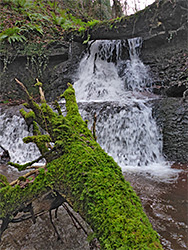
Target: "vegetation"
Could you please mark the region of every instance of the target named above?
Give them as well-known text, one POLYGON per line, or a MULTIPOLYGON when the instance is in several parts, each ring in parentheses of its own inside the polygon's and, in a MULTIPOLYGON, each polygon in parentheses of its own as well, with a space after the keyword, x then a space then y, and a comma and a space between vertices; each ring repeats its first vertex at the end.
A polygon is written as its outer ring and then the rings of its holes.
MULTIPOLYGON (((99 146, 91 132, 87 127, 87 123, 83 121, 79 113, 75 97, 75 92, 72 86, 69 84, 67 89, 62 96, 66 101, 66 107, 67 113, 64 117, 56 101, 56 106, 58 113, 54 112, 46 103, 43 97, 40 105, 35 102, 22 84, 18 81, 27 96, 28 103, 24 105, 32 110, 27 113, 22 110, 21 112, 26 121, 32 121, 34 129, 34 135, 24 139, 25 143, 33 142, 37 145, 42 155, 47 161, 47 165, 43 168, 39 169, 37 176, 34 180, 30 178, 24 185, 17 183, 14 187, 8 183, 5 177, 0 176, 1 189, 0 190, 0 217, 3 221, 2 233, 5 230, 9 222, 13 221, 15 215, 20 211, 27 210, 28 206, 32 209, 32 201, 50 189, 57 193, 62 195, 73 207, 87 221, 94 231, 93 237, 97 237, 100 243, 102 249, 162 249, 157 234, 153 229, 147 217, 143 211, 140 200, 135 193, 129 183, 125 181, 120 168, 108 154, 99 146), (41 135, 39 126, 46 131, 47 135, 41 135), (49 142, 53 145, 50 150, 49 142)), ((28 165, 20 166, 16 164, 12 164, 20 170, 26 169, 28 165)), ((25 178, 21 178, 20 181, 25 181, 25 178)))
POLYGON ((1 13, 0 20, 0 42, 6 42, 10 43, 19 42, 26 42, 42 43, 46 44, 55 40, 61 40, 65 33, 68 29, 83 31, 89 27, 91 27, 101 20, 108 19, 122 15, 122 7, 119 1, 115 0, 112 8, 110 5, 110 0, 96 0, 92 1, 84 0, 73 0, 67 1, 56 0, 52 1, 42 0, 2 0, 0 4, 1 13))
MULTIPOLYGON (((93 17, 100 19, 97 13, 87 12, 85 9, 85 5, 79 1, 44 1, 40 0, 36 1, 28 0, 1 0, 0 6, 2 13, 0 19, 0 42, 7 41, 10 43, 19 42, 23 42, 27 40, 27 42, 44 43, 48 43, 55 40, 61 40, 63 36, 65 31, 71 29, 76 29, 81 31, 86 28, 93 25, 99 21, 94 20, 93 17)), ((96 1, 91 3, 88 8, 91 9, 93 8, 96 1)), ((102 16, 104 19, 104 12, 102 16)), ((105 13, 109 13, 106 10, 105 13)), ((97 11, 95 7, 94 10, 97 11)))

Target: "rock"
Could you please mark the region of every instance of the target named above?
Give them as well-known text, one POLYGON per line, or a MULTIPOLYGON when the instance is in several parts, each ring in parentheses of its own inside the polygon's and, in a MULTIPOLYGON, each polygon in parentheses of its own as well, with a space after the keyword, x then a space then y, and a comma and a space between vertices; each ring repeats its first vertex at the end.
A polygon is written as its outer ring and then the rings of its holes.
POLYGON ((71 42, 73 43, 65 42, 58 42, 50 44, 41 54, 30 54, 29 50, 23 55, 18 53, 19 49, 11 52, 8 55, 8 62, 6 66, 4 61, 7 55, 8 54, 0 54, 0 67, 1 71, 0 80, 1 84, 0 95, 0 99, 5 100, 19 99, 24 99, 23 95, 15 81, 15 77, 20 80, 24 82, 26 86, 33 94, 37 99, 38 95, 38 91, 34 86, 37 77, 42 83, 43 81, 43 86, 47 100, 51 101, 64 92, 67 87, 67 82, 73 83, 73 76, 77 69, 82 53, 85 48, 85 46, 79 43, 71 42))
POLYGON ((165 91, 167 96, 170 97, 183 97, 183 94, 186 89, 186 85, 180 85, 176 84, 172 86, 171 86, 165 91))
POLYGON ((93 26, 89 29, 82 33, 75 31, 67 32, 67 37, 68 41, 71 37, 75 41, 82 42, 88 39, 88 37, 92 40, 98 40, 127 39, 135 37, 141 37, 145 40, 154 39, 156 43, 156 45, 160 45, 165 40, 171 41, 172 37, 177 35, 177 33, 183 33, 184 37, 186 37, 187 31, 187 0, 159 0, 161 1, 156 1, 143 10, 137 12, 133 15, 99 23, 93 26))
POLYGON ((162 131, 163 137, 163 152, 168 160, 183 163, 188 163, 188 103, 184 102, 179 98, 165 98, 163 99, 159 99, 155 101, 153 108, 153 114, 156 119, 158 125, 162 131))
POLYGON ((4 164, 10 161, 10 156, 8 150, 6 150, 1 144, 0 146, 0 164, 4 164))
MULTIPOLYGON (((58 216, 59 217, 55 218, 55 213, 56 212, 52 211, 52 218, 55 225, 60 235, 62 240, 57 240, 57 236, 54 231, 54 229, 50 221, 49 215, 47 212, 36 218, 36 222, 34 225, 31 219, 21 222, 15 224, 11 223, 9 224, 9 228, 5 231, 2 237, 1 246, 1 250, 5 250, 9 249, 14 250, 20 249, 21 250, 32 250, 36 249, 49 250, 90 250, 89 244, 87 240, 87 236, 81 228, 77 229, 68 215, 66 210, 61 206, 58 211, 58 216)), ((88 227, 79 215, 73 211, 72 211, 79 220, 86 228, 88 227)))
POLYGON ((144 64, 149 65, 151 72, 153 80, 154 86, 156 82, 158 86, 163 86, 166 90, 158 94, 165 94, 165 91, 167 96, 174 97, 182 96, 188 77, 188 53, 187 38, 180 34, 174 37, 173 37, 171 41, 163 40, 163 42, 158 45, 155 39, 151 39, 144 41, 141 53, 141 58, 144 64))

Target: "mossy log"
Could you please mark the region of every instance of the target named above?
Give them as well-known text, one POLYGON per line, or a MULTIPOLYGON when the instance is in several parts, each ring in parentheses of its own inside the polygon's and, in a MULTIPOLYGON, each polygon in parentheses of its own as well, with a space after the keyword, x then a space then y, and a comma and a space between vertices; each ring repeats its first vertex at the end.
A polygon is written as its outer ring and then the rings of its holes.
MULTIPOLYGON (((32 116, 30 116, 22 111, 22 115, 27 119, 32 117, 35 127, 35 136, 25 139, 25 143, 33 141, 39 148, 47 163, 46 167, 39 169, 38 174, 32 183, 28 182, 24 187, 17 184, 13 187, 5 181, 1 182, 0 197, 0 217, 3 222, 2 231, 6 229, 7 221, 11 223, 11 218, 20 211, 29 203, 29 209, 33 208, 31 203, 50 190, 55 190, 54 194, 58 193, 73 206, 74 210, 78 212, 92 228, 94 232, 94 236, 99 240, 101 249, 162 249, 157 232, 154 231, 146 215, 143 210, 140 200, 128 182, 124 178, 121 169, 113 159, 101 148, 88 128, 86 122, 81 118, 76 101, 74 88, 69 84, 67 89, 62 96, 66 101, 66 107, 67 113, 65 117, 59 112, 55 112, 44 102, 40 105, 34 102, 28 92, 24 90, 27 96, 28 102, 27 106, 33 111, 32 116), (36 128, 37 124, 44 129, 47 133, 46 137, 42 138, 40 133, 36 128), (53 142, 53 148, 49 149, 44 143, 53 142), (39 136, 37 141, 37 130, 39 136)), ((31 211, 33 218, 33 209, 31 211)))

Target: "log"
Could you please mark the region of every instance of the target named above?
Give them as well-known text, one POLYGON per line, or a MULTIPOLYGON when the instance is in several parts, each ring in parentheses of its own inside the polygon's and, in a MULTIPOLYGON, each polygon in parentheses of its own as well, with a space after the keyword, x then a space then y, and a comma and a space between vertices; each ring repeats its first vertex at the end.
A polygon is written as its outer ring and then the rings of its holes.
POLYGON ((108 40, 127 39, 137 37, 141 37, 145 40, 158 38, 162 39, 167 42, 172 40, 180 32, 186 37, 188 30, 187 20, 188 16, 188 11, 187 0, 156 0, 154 3, 142 10, 130 16, 126 16, 119 18, 113 20, 100 22, 93 26, 88 28, 82 33, 75 30, 67 32, 67 40, 73 40, 76 42, 83 42, 88 40, 108 40))
MULTIPOLYGON (((52 150, 48 152, 46 159, 47 163, 46 168, 39 169, 39 173, 33 182, 23 187, 6 185, 0 189, 0 219, 3 221, 0 236, 11 220, 19 211, 24 211, 31 207, 34 219, 35 215, 34 201, 42 196, 50 190, 61 195, 63 200, 68 201, 76 212, 78 212, 91 227, 94 232, 93 238, 97 238, 100 243, 101 249, 162 249, 157 232, 154 231, 150 222, 143 210, 140 200, 128 182, 124 178, 121 169, 113 159, 101 148, 88 128, 86 122, 81 118, 76 101, 74 88, 68 83, 68 87, 62 96, 66 101, 66 107, 67 113, 65 117, 59 112, 55 112, 44 102, 40 105, 34 102, 26 89, 22 87, 26 94, 28 101, 27 106, 35 113, 32 117, 34 123, 40 125, 47 133, 54 146, 52 150)), ((44 144, 40 134, 38 142, 36 132, 33 140, 42 152, 41 148, 44 144)), ((28 140, 32 141, 31 135, 28 140)), ((25 112, 25 117, 27 120, 27 115, 25 112)), ((29 141, 25 138, 25 142, 29 141)))

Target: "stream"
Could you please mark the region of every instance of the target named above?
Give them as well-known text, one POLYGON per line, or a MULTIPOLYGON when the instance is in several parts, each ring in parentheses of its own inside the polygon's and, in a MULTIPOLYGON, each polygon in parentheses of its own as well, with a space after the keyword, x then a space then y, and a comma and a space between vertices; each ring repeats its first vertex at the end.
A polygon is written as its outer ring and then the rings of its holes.
MULTIPOLYGON (((143 64, 139 57, 142 44, 142 38, 134 38, 127 41, 101 41, 91 42, 88 50, 81 61, 75 80, 74 85, 78 104, 80 112, 84 120, 88 120, 88 126, 92 129, 94 116, 96 116, 96 133, 98 142, 104 150, 114 158, 117 163, 121 166, 125 179, 129 181, 141 199, 144 209, 150 220, 154 228, 160 236, 164 249, 171 250, 188 249, 187 240, 188 227, 187 222, 187 166, 166 161, 162 153, 162 136, 152 115, 152 100, 158 98, 149 91, 152 84, 152 79, 149 68, 143 64), (124 60, 122 55, 124 47, 129 46, 130 60, 124 60)), ((26 145, 22 143, 22 138, 29 135, 32 131, 28 132, 27 127, 18 112, 19 107, 12 107, 10 108, 0 107, 0 144, 9 151, 11 157, 11 161, 21 163, 32 160, 39 156, 39 152, 35 146, 31 144, 26 145)), ((10 167, 5 165, 0 165, 0 172, 9 176, 9 180, 13 179, 18 176, 18 173, 10 167)), ((60 103, 64 111, 64 104, 63 100, 60 103)))

